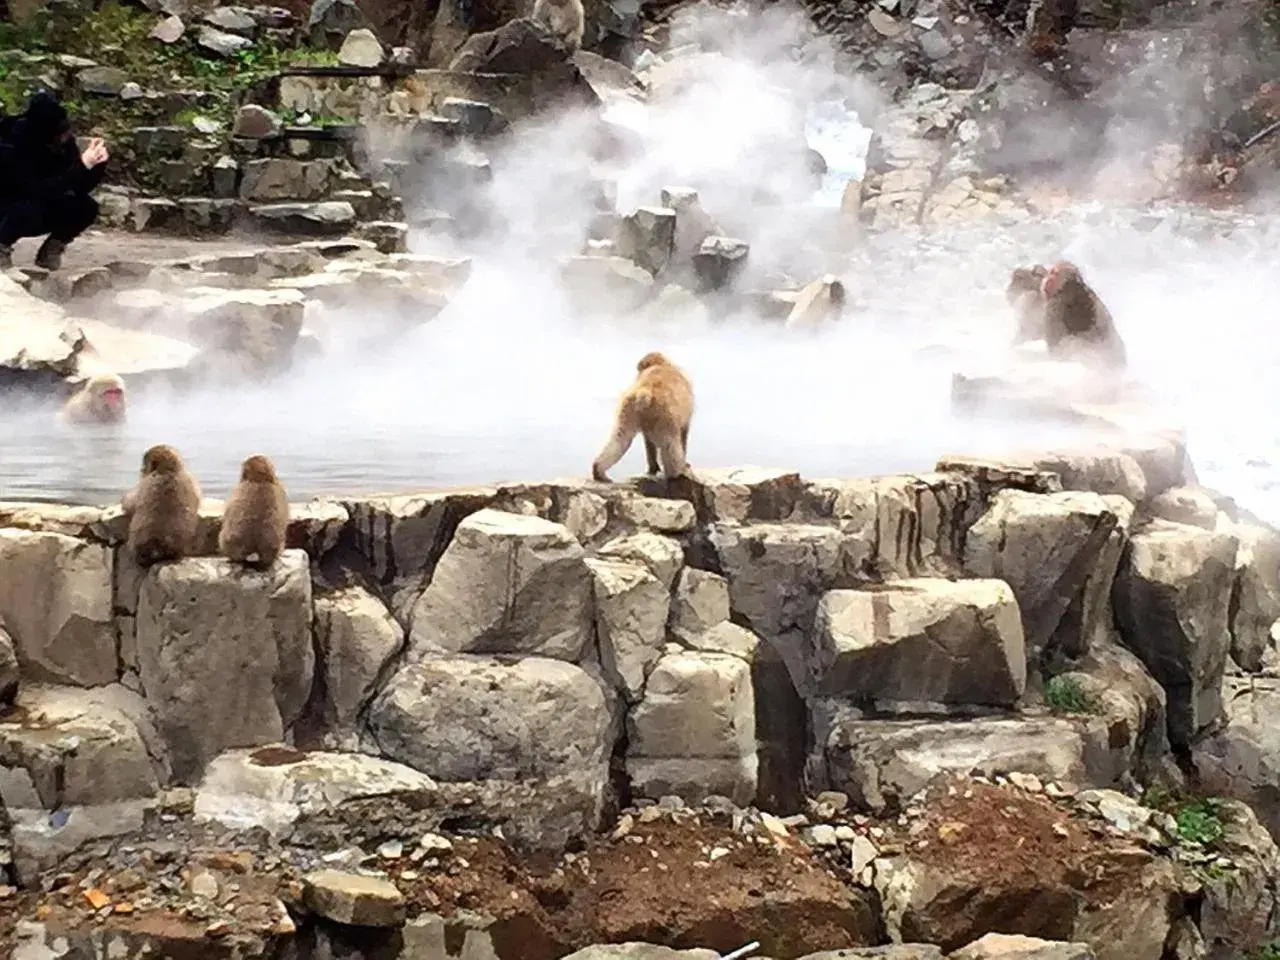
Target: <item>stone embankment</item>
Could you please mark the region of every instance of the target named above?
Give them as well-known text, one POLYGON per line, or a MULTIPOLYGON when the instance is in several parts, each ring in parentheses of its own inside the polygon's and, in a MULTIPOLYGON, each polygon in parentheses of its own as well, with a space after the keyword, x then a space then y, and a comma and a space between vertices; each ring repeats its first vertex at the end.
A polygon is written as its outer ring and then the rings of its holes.
POLYGON ((927 941, 952 951, 991 931, 1086 942, 1099 957, 1152 958, 1254 948, 1273 936, 1279 812, 1269 772, 1280 759, 1266 711, 1279 601, 1280 534, 1195 483, 1180 440, 1163 436, 995 464, 948 457, 927 475, 835 480, 757 468, 702 472, 695 483, 541 483, 295 504, 287 554, 267 573, 245 572, 214 556, 221 504, 203 505, 204 555, 139 572, 127 552, 119 508, 0 504, 0 613, 4 626, 2 688, 15 703, 0 725, 0 788, 10 824, 13 917, 28 955, 141 956, 183 938, 206 945, 191 956, 273 956, 284 940, 311 957, 377 936, 384 956, 558 956, 591 942, 642 939, 728 950, 754 938, 775 958, 883 942, 927 941), (1179 799, 1184 788, 1248 801, 1179 799))

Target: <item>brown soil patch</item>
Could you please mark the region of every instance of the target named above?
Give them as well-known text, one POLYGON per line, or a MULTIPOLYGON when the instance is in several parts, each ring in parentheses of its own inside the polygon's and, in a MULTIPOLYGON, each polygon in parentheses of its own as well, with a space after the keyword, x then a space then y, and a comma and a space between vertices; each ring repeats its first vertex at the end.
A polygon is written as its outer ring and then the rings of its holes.
POLYGON ((1076 819, 1046 796, 967 781, 931 800, 905 846, 913 859, 973 879, 978 887, 1035 889, 1062 886, 1078 890, 1091 902, 1106 902, 1135 878, 1132 843, 1108 834, 1102 825, 1076 819))

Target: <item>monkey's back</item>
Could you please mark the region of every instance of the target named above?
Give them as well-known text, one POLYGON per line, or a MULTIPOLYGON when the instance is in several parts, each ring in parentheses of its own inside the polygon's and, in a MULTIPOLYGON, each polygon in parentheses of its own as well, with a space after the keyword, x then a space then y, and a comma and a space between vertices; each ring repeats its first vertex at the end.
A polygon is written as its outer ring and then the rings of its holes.
POLYGON ((286 542, 288 518, 288 501, 286 492, 280 483, 247 481, 241 480, 235 487, 226 503, 219 540, 219 548, 223 555, 233 560, 265 568, 271 566, 283 551, 286 542))
POLYGON ((628 412, 643 432, 668 429, 683 429, 691 420, 693 409, 693 393, 689 380, 678 367, 668 363, 654 365, 640 372, 633 387, 624 402, 630 406, 628 412))
POLYGON ((185 471, 175 475, 154 473, 141 477, 132 499, 128 541, 139 564, 145 566, 164 560, 176 559, 190 554, 194 548, 198 527, 199 489, 185 471))

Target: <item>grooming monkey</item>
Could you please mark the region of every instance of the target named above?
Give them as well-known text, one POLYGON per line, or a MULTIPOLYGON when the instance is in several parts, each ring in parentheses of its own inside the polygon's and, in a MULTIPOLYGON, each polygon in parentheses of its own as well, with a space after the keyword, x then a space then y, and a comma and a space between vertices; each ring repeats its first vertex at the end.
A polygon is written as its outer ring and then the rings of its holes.
POLYGON ((161 444, 152 447, 144 454, 138 484, 121 498, 124 511, 129 518, 128 544, 139 566, 148 567, 161 561, 181 559, 195 550, 198 524, 198 512, 201 494, 198 484, 186 468, 178 452, 170 446, 161 444))
POLYGON ((1044 299, 1041 287, 1048 270, 1044 266, 1037 264, 1030 267, 1018 267, 1013 270, 1006 291, 1006 298, 1016 313, 1016 326, 1013 345, 1045 338, 1045 320, 1044 299))
POLYGON ((285 546, 289 509, 286 491, 279 481, 271 460, 265 456, 255 454, 243 461, 239 480, 226 502, 219 539, 219 551, 229 559, 257 569, 267 569, 277 560, 285 546))
POLYGON ((532 18, 542 23, 567 47, 571 54, 581 48, 585 27, 585 13, 582 0, 536 0, 532 13, 532 18))
POLYGON ((96 423, 105 424, 122 422, 126 415, 126 395, 124 380, 115 374, 99 374, 86 381, 78 391, 67 400, 59 415, 64 422, 76 424, 96 423))
POLYGON ((1059 261, 1049 268, 1041 283, 1041 290, 1044 302, 1044 336, 1050 355, 1077 356, 1081 348, 1103 365, 1114 368, 1123 368, 1127 361, 1126 351, 1110 313, 1097 295, 1085 282, 1078 267, 1067 261, 1059 261))
POLYGON ((592 476, 598 482, 611 482, 606 473, 627 453, 638 431, 644 436, 648 475, 658 474, 660 467, 667 480, 688 475, 687 443, 694 402, 692 388, 684 373, 661 353, 649 352, 637 363, 637 378, 620 400, 612 434, 593 464, 592 476))

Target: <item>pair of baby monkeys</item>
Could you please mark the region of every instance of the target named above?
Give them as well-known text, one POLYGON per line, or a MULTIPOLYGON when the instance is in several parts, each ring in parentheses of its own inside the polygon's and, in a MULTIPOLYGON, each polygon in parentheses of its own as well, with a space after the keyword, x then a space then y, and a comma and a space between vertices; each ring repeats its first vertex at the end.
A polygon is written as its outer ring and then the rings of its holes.
POLYGON ((1044 339, 1050 356, 1087 358, 1113 369, 1124 368, 1127 362, 1126 350, 1109 312, 1098 296, 1084 280, 1078 266, 1068 261, 1060 261, 1050 266, 1037 265, 1014 268, 1006 292, 1007 299, 1017 312, 1017 327, 1013 344, 1044 339))
MULTIPOLYGON (((143 567, 192 555, 198 547, 200 488, 175 448, 161 443, 145 451, 138 483, 122 497, 122 507, 129 521, 127 541, 138 565, 143 567)), ((219 537, 219 552, 229 559, 257 569, 268 569, 285 549, 289 510, 288 497, 269 458, 256 454, 243 461, 240 478, 226 502, 219 537)))

